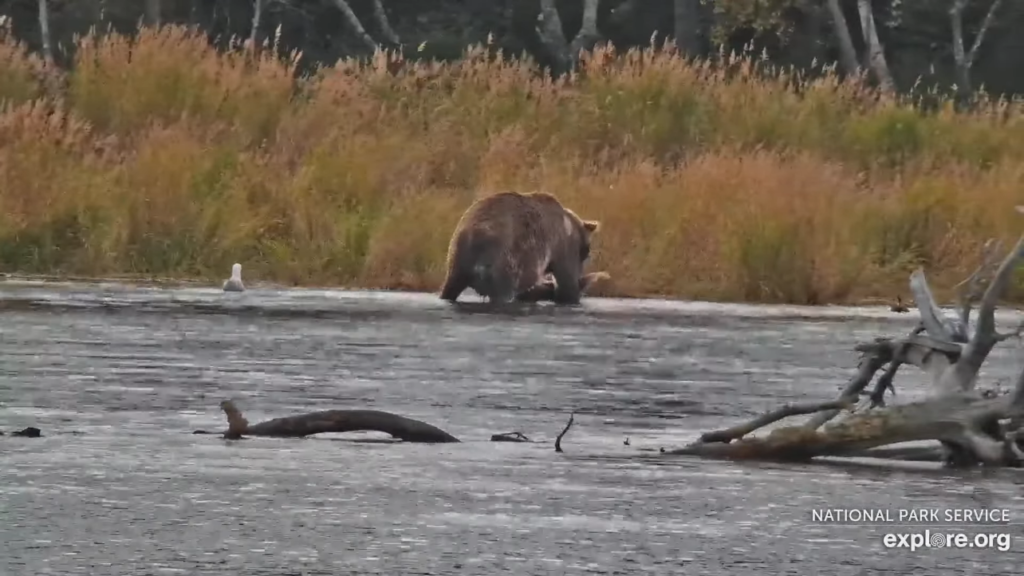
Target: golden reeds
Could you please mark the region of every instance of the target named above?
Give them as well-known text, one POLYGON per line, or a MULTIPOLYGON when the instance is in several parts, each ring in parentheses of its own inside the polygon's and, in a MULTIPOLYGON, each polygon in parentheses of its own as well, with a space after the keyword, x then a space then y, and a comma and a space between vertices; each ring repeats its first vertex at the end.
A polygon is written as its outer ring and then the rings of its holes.
POLYGON ((289 283, 436 290, 443 278, 447 240, 461 212, 479 195, 503 189, 552 190, 583 217, 602 220, 591 267, 613 274, 603 294, 803 303, 821 303, 896 296, 912 267, 924 264, 937 287, 955 282, 967 272, 987 237, 1012 237, 1022 229, 1013 205, 1024 202, 1024 117, 1019 106, 994 101, 969 112, 955 112, 951 103, 928 112, 829 76, 809 81, 786 71, 765 74, 744 56, 709 65, 689 65, 668 49, 592 54, 573 79, 552 82, 527 62, 504 62, 477 48, 452 64, 392 62, 383 53, 367 64, 346 61, 307 78, 297 78, 294 57, 254 56, 249 50, 218 54, 197 31, 166 27, 143 30, 136 39, 93 35, 80 40, 74 69, 59 79, 9 39, 0 46, 0 270, 32 273, 127 274, 221 278, 234 261, 243 262, 250 277, 289 283))

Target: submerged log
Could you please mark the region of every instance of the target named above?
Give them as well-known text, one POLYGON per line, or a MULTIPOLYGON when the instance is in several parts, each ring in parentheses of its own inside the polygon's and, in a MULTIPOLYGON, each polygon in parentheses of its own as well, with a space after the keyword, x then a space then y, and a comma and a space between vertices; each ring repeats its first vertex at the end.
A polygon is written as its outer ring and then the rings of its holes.
POLYGON ((290 438, 302 437, 322 433, 338 433, 362 431, 373 431, 382 432, 407 442, 424 443, 460 442, 457 438, 438 428, 423 422, 387 412, 372 410, 329 410, 278 418, 250 425, 232 401, 227 400, 220 403, 228 421, 228 429, 222 433, 225 438, 236 439, 247 436, 283 437, 290 438))
MULTIPOLYGON (((11 433, 11 437, 19 437, 38 438, 42 436, 41 431, 39 428, 29 426, 19 431, 15 431, 11 433)), ((0 430, 0 436, 5 434, 0 430)))
POLYGON ((495 434, 491 436, 491 442, 504 442, 527 443, 531 443, 531 440, 521 432, 509 432, 507 433, 495 434))
POLYGON ((1024 461, 1024 372, 1022 369, 1015 388, 1010 395, 976 388, 977 373, 996 344, 1024 332, 1024 322, 1011 333, 996 332, 994 313, 997 302, 1009 284, 1015 266, 1024 256, 1024 236, 999 263, 993 257, 999 245, 991 241, 984 246, 981 265, 960 287, 960 305, 956 317, 946 316, 933 298, 922 269, 911 274, 910 285, 922 323, 903 339, 880 338, 856 348, 862 355, 858 371, 835 401, 812 405, 791 405, 769 412, 745 424, 703 434, 696 442, 665 454, 748 460, 804 461, 825 456, 895 458, 905 458, 925 461, 940 458, 948 465, 1020 466, 1024 461), (886 408, 882 399, 885 391, 895 392, 894 378, 902 365, 912 365, 929 374, 933 395, 925 400, 886 408), (814 414, 805 424, 779 427, 760 437, 749 437, 752 433, 785 418, 805 414, 814 414), (886 367, 869 396, 869 401, 853 406, 881 368, 886 367), (882 447, 914 441, 938 441, 936 447, 886 448, 882 447), (969 334, 971 306, 979 302, 975 331, 969 334), (833 423, 845 408, 849 413, 833 423))

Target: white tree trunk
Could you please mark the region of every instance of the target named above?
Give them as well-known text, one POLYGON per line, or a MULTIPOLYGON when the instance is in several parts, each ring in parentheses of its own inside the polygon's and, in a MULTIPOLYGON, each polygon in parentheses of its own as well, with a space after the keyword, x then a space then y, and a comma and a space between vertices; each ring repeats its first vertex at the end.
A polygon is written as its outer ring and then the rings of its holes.
POLYGON ((346 0, 333 0, 334 4, 340 11, 347 22, 359 38, 367 47, 374 51, 379 49, 378 43, 369 35, 356 15, 346 0))
POLYGON ((373 0, 373 12, 377 25, 380 30, 382 36, 390 43, 397 46, 401 44, 400 38, 391 26, 385 10, 381 0, 373 0))
POLYGON ((846 19, 838 0, 827 0, 827 5, 833 25, 834 30, 838 41, 840 54, 840 63, 844 72, 850 75, 855 75, 859 74, 861 68, 858 62, 857 54, 851 37, 846 19))
POLYGON ((149 26, 156 27, 160 26, 161 22, 161 15, 162 11, 161 4, 161 0, 145 0, 145 8, 146 22, 149 26))
POLYGON ((979 29, 970 50, 965 51, 962 14, 970 0, 954 0, 949 12, 950 16, 952 34, 954 59, 956 67, 957 83, 957 91, 963 95, 972 94, 974 89, 971 77, 971 69, 976 59, 978 51, 1001 5, 1003 0, 993 0, 979 29))
POLYGON ((38 15, 42 48, 45 61, 49 64, 53 64, 54 60, 51 35, 49 23, 48 6, 48 0, 38 0, 38 15))
POLYGON ((589 48, 601 38, 597 23, 599 0, 583 0, 583 15, 581 28, 571 42, 567 41, 564 34, 560 17, 554 0, 540 0, 537 31, 539 37, 556 63, 557 72, 566 72, 574 69, 582 50, 589 48))
POLYGON ((894 91, 895 84, 889 70, 883 47, 878 34, 872 7, 870 0, 858 0, 858 7, 863 35, 867 52, 868 63, 882 89, 888 92, 894 91))
POLYGON ((674 21, 673 26, 676 45, 681 55, 693 58, 699 55, 701 50, 700 39, 701 34, 700 21, 700 0, 674 0, 674 21))
POLYGON ((263 4, 265 0, 253 0, 254 11, 251 26, 250 34, 248 43, 253 51, 257 50, 258 33, 261 21, 263 4))

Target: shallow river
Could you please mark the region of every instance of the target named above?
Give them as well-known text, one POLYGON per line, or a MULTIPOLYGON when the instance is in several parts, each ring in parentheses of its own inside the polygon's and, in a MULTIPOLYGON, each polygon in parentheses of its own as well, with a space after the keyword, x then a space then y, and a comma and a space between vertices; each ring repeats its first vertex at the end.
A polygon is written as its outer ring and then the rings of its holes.
MULTIPOLYGON (((904 467, 750 465, 661 456, 657 448, 685 444, 703 430, 732 423, 787 401, 832 399, 856 368, 855 343, 880 335, 903 335, 914 318, 877 309, 806 309, 590 299, 577 309, 542 306, 495 313, 470 305, 454 309, 432 295, 298 290, 253 290, 237 296, 204 289, 161 289, 103 285, 0 282, 0 430, 41 427, 43 439, 0 437, 0 575, 232 575, 339 574, 422 575, 671 574, 713 575, 1020 574, 1024 563, 1024 475, 1015 471, 945 472, 904 467), (392 411, 437 425, 462 439, 460 444, 424 445, 384 442, 381 434, 346 434, 298 440, 250 439, 234 442, 190 432, 224 428, 219 401, 233 398, 250 421, 329 408, 369 408, 392 411), (1008 509, 1012 525, 995 528, 931 526, 932 532, 1012 532, 1012 548, 884 548, 884 533, 923 533, 923 528, 813 523, 813 509, 866 508, 1008 509), (489 443, 491 433, 521 431, 538 444, 489 443), (558 455, 551 444, 572 410, 577 415, 558 455)), ((1024 358, 1012 341, 993 353, 983 378, 1010 382, 1024 358)), ((909 370, 897 381, 899 402, 923 394, 922 378, 909 370)))

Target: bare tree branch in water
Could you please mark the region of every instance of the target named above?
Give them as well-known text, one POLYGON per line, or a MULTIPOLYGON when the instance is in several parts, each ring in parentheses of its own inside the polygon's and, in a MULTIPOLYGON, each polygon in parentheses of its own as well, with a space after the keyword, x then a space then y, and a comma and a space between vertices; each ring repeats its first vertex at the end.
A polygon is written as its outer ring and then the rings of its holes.
POLYGON ((948 465, 1020 466, 1024 459, 1019 440, 1024 422, 1024 369, 1011 394, 976 389, 977 373, 995 345, 1024 331, 1024 323, 1011 332, 997 332, 994 316, 997 301, 1008 287, 1013 271, 1024 255, 1024 235, 993 271, 996 245, 993 241, 985 245, 978 270, 962 284, 957 318, 946 317, 933 298, 922 270, 912 273, 911 284, 922 323, 903 339, 880 338, 857 347, 862 356, 858 371, 836 401, 813 405, 784 406, 741 425, 703 434, 698 441, 667 454, 734 459, 804 461, 823 456, 863 456, 889 458, 941 459, 948 465), (899 367, 909 363, 930 376, 932 397, 892 408, 879 408, 885 390, 894 389, 893 380, 899 367), (803 425, 778 427, 763 437, 748 437, 753 432, 788 417, 809 413, 815 414, 803 425), (878 372, 885 365, 889 365, 867 401, 840 420, 832 422, 844 408, 851 407, 878 372), (938 441, 942 446, 924 449, 880 448, 909 441, 938 441), (977 324, 973 334, 967 337, 971 303, 979 302, 977 324))
POLYGON ((571 413, 568 421, 566 425, 559 435, 557 436, 554 447, 555 447, 555 452, 562 453, 563 451, 561 447, 561 441, 572 425, 574 420, 574 413, 571 413))
POLYGON ((844 399, 812 404, 787 404, 782 407, 766 413, 748 422, 725 429, 702 434, 700 440, 704 443, 727 443, 743 437, 756 430, 792 416, 813 414, 818 412, 848 409, 854 407, 854 403, 848 399, 844 399))

